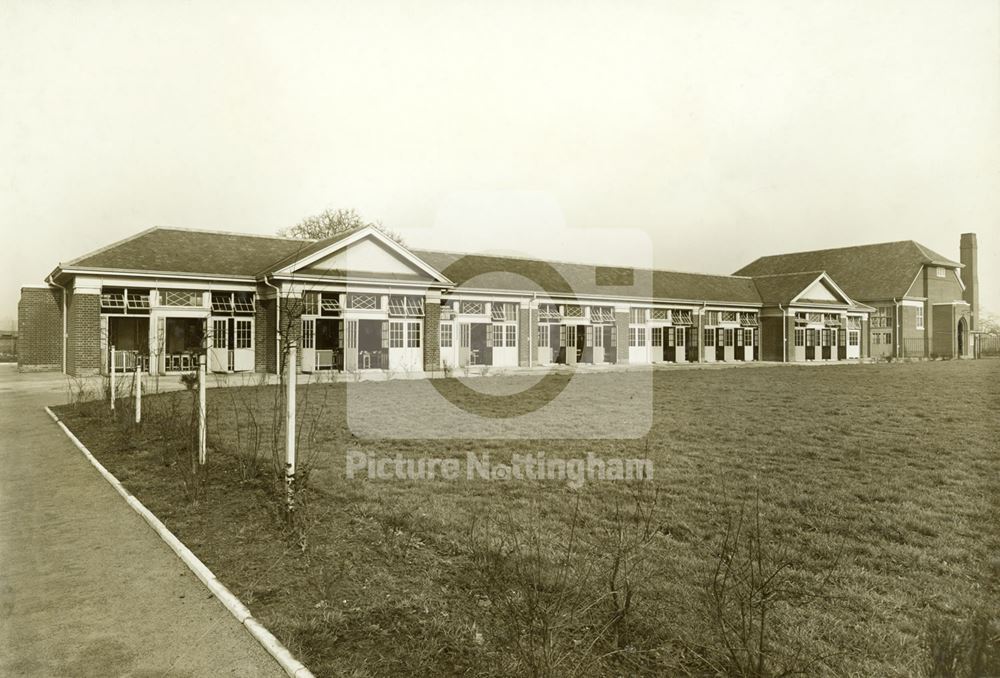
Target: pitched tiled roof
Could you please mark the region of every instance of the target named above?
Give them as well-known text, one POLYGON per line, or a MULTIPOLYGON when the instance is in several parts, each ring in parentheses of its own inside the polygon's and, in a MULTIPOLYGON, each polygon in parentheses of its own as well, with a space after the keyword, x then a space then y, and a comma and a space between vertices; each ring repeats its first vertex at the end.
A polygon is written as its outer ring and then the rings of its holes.
POLYGON ((605 295, 615 297, 653 297, 661 299, 759 304, 760 299, 752 280, 747 277, 712 275, 620 267, 608 267, 503 256, 471 255, 437 251, 413 250, 415 254, 460 286, 467 283, 473 288, 534 292, 539 291, 563 295, 605 295))
POLYGON ((763 302, 768 305, 787 304, 799 294, 823 273, 818 271, 770 275, 764 276, 757 276, 753 278, 754 283, 763 302))
POLYGON ((62 268, 90 268, 108 270, 183 273, 208 275, 252 277, 274 263, 311 247, 314 242, 266 236, 169 228, 153 228, 62 265, 62 268))
POLYGON ((857 300, 879 301, 904 296, 923 265, 938 265, 950 267, 962 267, 959 263, 950 260, 913 241, 895 242, 765 256, 736 271, 736 275, 759 276, 810 271, 826 271, 847 294, 857 300))

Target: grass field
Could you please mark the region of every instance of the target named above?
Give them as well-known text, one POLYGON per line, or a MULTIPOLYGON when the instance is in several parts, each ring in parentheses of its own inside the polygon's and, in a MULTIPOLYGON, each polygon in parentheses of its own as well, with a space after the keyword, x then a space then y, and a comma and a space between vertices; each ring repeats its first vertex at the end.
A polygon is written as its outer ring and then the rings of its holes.
MULTIPOLYGON (((980 644, 981 670, 998 675, 1000 590, 1000 360, 900 364, 660 370, 653 373, 653 427, 642 439, 599 441, 360 440, 352 436, 344 416, 345 390, 374 406, 421 387, 418 382, 313 385, 299 389, 304 450, 312 469, 294 528, 285 524, 271 460, 273 387, 209 390, 210 464, 200 490, 182 468, 191 393, 181 392, 146 398, 142 430, 113 422, 101 403, 63 406, 58 412, 96 456, 182 539, 317 676, 432 675, 778 675, 787 670, 809 675, 903 676, 929 673, 930 652, 954 642, 980 644), (651 483, 589 482, 576 489, 563 481, 349 481, 344 474, 345 445, 374 453, 463 458, 468 451, 488 451, 494 461, 543 449, 548 456, 649 456, 656 468, 651 483), (977 614, 987 618, 985 637, 961 631, 977 614)), ((642 374, 618 372, 576 376, 611 401, 642 374)), ((563 426, 584 427, 593 417, 582 405, 563 426)), ((491 377, 514 391, 523 377, 491 377)), ((441 381, 440 386, 462 398, 458 383, 441 381)))

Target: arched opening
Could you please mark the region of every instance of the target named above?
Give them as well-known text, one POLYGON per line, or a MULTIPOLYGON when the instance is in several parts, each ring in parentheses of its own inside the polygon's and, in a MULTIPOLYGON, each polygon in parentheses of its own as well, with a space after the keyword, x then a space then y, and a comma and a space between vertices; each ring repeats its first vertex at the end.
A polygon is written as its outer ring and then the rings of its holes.
POLYGON ((964 357, 966 352, 967 336, 967 326, 965 318, 960 318, 957 328, 958 357, 964 357))

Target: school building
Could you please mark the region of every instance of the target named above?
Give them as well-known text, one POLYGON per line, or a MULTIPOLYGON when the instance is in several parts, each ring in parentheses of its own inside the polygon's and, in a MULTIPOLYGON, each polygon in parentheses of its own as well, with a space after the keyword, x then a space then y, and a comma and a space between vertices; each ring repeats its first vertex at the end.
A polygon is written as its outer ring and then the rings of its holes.
POLYGON ((191 371, 203 353, 212 372, 277 372, 290 342, 296 344, 300 371, 437 375, 452 368, 527 367, 558 365, 862 360, 871 357, 969 357, 978 309, 976 235, 961 235, 961 263, 909 241, 761 257, 732 275, 711 275, 408 249, 370 226, 317 241, 171 228, 154 228, 57 266, 41 284, 22 287, 19 308, 19 368, 50 369, 77 376, 101 373, 116 370, 142 369, 167 374, 191 371))

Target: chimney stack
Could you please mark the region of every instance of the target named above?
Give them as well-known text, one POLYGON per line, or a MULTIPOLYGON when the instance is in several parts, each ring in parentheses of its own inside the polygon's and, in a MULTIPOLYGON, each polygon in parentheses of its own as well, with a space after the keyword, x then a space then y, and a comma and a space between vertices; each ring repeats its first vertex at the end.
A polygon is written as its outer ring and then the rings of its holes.
POLYGON ((979 300, 978 279, 978 265, 977 238, 975 233, 966 233, 961 235, 960 246, 960 260, 964 267, 961 274, 965 288, 963 299, 971 306, 971 325, 970 329, 974 330, 978 329, 979 300))

